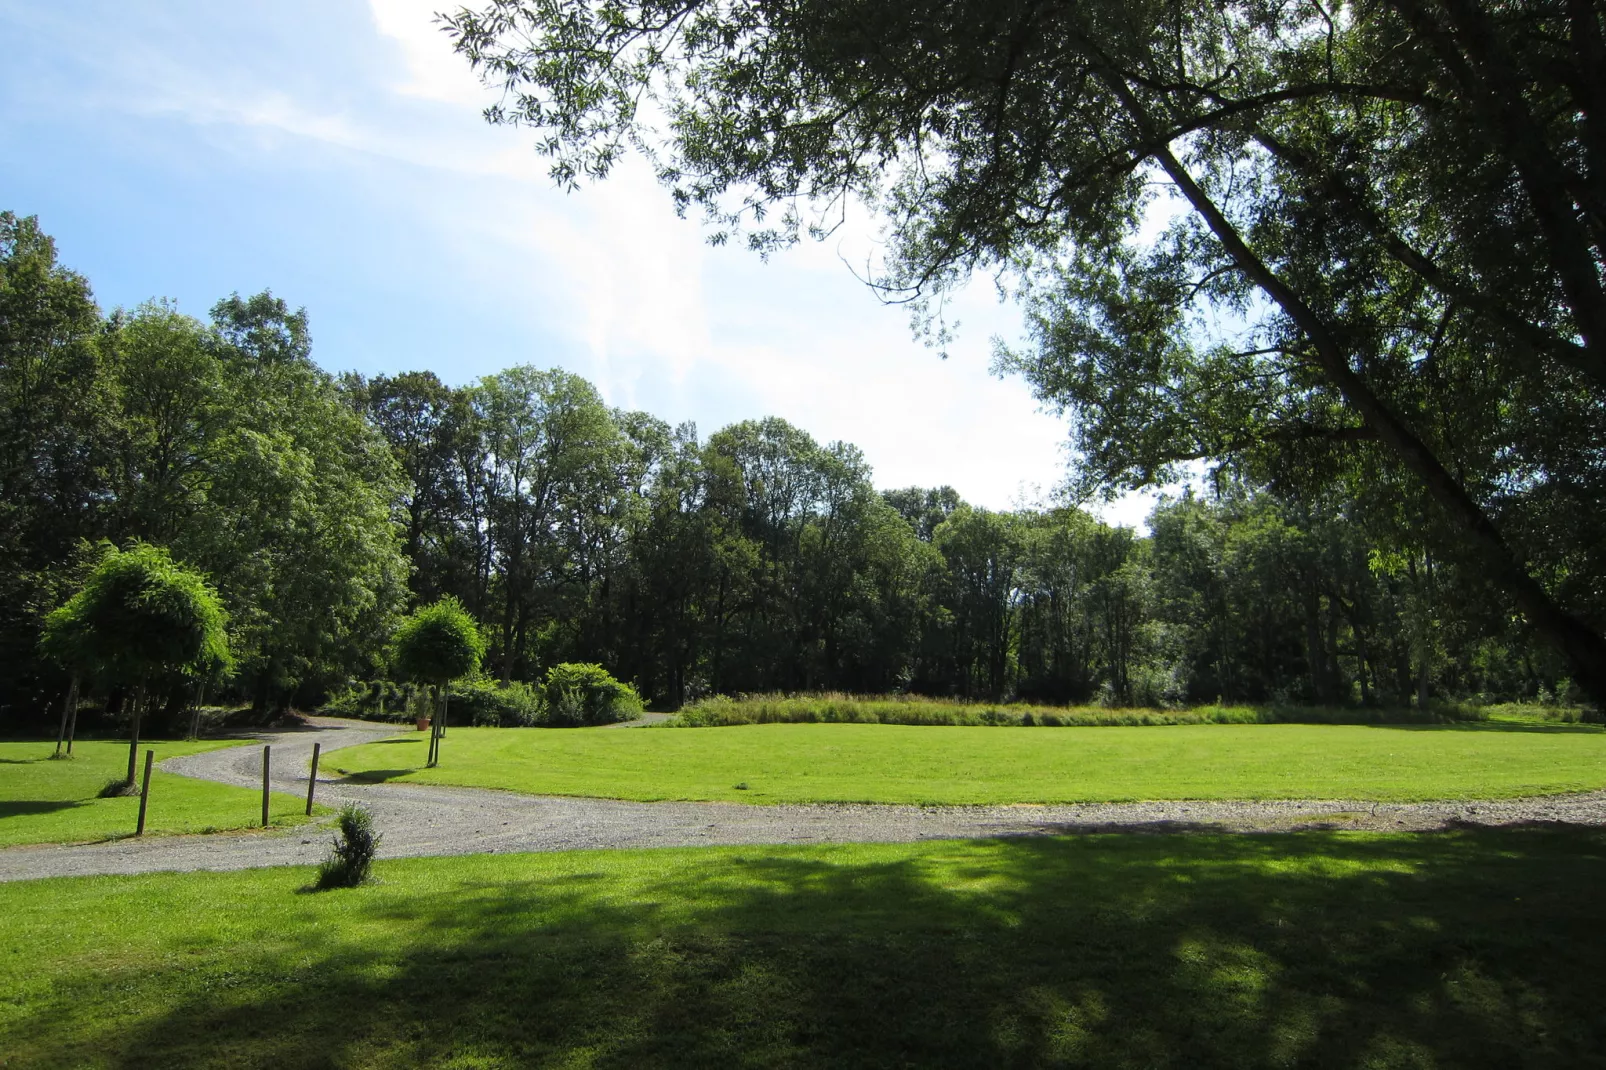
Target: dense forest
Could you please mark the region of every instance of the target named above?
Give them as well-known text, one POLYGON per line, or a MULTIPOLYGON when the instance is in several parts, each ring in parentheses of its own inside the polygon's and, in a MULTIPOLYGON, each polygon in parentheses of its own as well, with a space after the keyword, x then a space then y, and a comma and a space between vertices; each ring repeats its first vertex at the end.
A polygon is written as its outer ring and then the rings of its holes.
POLYGON ((778 417, 740 422, 702 439, 695 428, 609 407, 590 383, 565 371, 518 366, 457 388, 426 372, 367 378, 326 373, 313 362, 307 316, 269 294, 220 300, 204 323, 161 301, 104 314, 84 277, 57 263, 54 246, 33 218, 0 215, 0 709, 8 720, 40 718, 66 688, 65 674, 39 655, 40 622, 81 583, 103 546, 147 541, 209 576, 227 607, 236 662, 229 693, 263 708, 315 705, 350 682, 384 678, 394 622, 409 608, 451 594, 473 612, 489 640, 488 672, 503 681, 535 679, 556 662, 599 662, 664 708, 710 693, 832 689, 1129 705, 1224 700, 1404 705, 1442 698, 1566 696, 1564 665, 1490 586, 1482 570, 1389 495, 1343 495, 1333 481, 1252 480, 1234 467, 1214 469, 1207 494, 1168 499, 1151 514, 1147 536, 1066 507, 996 512, 966 504, 950 487, 876 491, 865 457, 849 443, 822 444, 778 417))

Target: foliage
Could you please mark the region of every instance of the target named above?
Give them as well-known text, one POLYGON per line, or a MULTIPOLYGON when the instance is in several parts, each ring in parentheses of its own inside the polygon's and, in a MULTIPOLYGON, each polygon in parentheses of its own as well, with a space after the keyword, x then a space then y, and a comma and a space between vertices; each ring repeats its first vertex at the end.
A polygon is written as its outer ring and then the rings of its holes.
MULTIPOLYGON (((662 727, 722 727, 747 724, 796 723, 838 723, 949 726, 1016 726, 1083 727, 1105 725, 1248 724, 1304 723, 1309 724, 1436 723, 1485 719, 1484 711, 1471 707, 1442 707, 1435 711, 1303 706, 1260 707, 1208 705, 1184 709, 1043 706, 1022 703, 981 704, 911 695, 879 696, 824 693, 715 696, 686 705, 662 727)), ((1528 710, 1534 707, 1512 706, 1511 710, 1528 710)))
POLYGON ((137 542, 124 551, 108 548, 83 589, 47 617, 41 641, 44 650, 73 671, 91 674, 110 686, 143 685, 169 673, 208 679, 224 673, 230 664, 225 614, 217 594, 198 573, 175 563, 164 549, 137 542))
MULTIPOLYGON (((1178 710, 1207 704, 1434 710, 1451 701, 1583 700, 1581 680, 1494 586, 1483 562, 1438 538, 1434 514, 1382 465, 1342 470, 1299 452, 1320 480, 1259 462, 1216 471, 1201 492, 1161 503, 1144 533, 1110 526, 1069 505, 993 512, 967 504, 950 488, 877 490, 863 454, 774 418, 740 422, 708 434, 606 406, 590 383, 562 371, 518 366, 455 388, 426 373, 334 380, 312 363, 307 316, 268 294, 224 299, 204 324, 158 302, 103 316, 33 221, 10 218, 4 267, 0 437, 6 437, 0 517, 0 717, 38 721, 59 708, 71 675, 39 650, 44 618, 86 582, 104 540, 155 542, 210 577, 229 616, 237 675, 208 699, 250 701, 262 717, 290 702, 371 716, 407 717, 384 655, 402 608, 456 598, 485 639, 484 667, 512 696, 471 685, 482 723, 529 723, 551 665, 600 663, 669 710, 714 694, 830 691, 955 696, 971 701, 1178 710)), ((1599 571, 1581 551, 1531 558, 1584 602, 1599 571)), ((182 676, 158 685, 151 705, 173 712, 196 697, 182 676)), ((585 721, 583 696, 558 693, 558 722, 585 721)), ((1555 501, 1533 516, 1561 517, 1555 501)))
MULTIPOLYGON (((51 761, 52 744, 41 742, 0 742, 0 763, 6 772, 0 778, 0 848, 21 844, 97 842, 131 835, 137 823, 138 785, 130 787, 124 776, 128 748, 125 742, 77 739, 72 762, 51 761), (109 783, 119 789, 113 797, 100 794, 109 783)), ((141 747, 155 750, 157 762, 151 782, 145 835, 184 834, 252 828, 260 821, 260 791, 161 771, 161 760, 222 748, 231 743, 145 741, 141 747)), ((270 818, 274 827, 303 823, 304 799, 276 791, 270 795, 270 818)))
POLYGON ((456 680, 450 689, 450 707, 457 721, 479 727, 531 727, 546 723, 546 705, 541 691, 520 681, 514 681, 505 686, 487 677, 456 680))
POLYGON ((552 667, 547 673, 542 690, 549 724, 559 727, 608 724, 632 719, 640 714, 643 708, 642 700, 633 687, 616 680, 601 665, 581 663, 562 663, 552 667))
POLYGON ((627 145, 642 148, 679 207, 705 211, 716 242, 742 234, 761 253, 834 230, 848 201, 867 203, 885 221, 887 258, 872 274, 884 295, 940 310, 942 294, 989 267, 1033 309, 1030 344, 999 355, 1003 366, 1023 373, 1047 403, 1070 412, 1083 489, 1153 484, 1200 460, 1311 496, 1339 487, 1392 517, 1399 540, 1472 561, 1505 603, 1550 644, 1597 706, 1606 705, 1606 561, 1588 518, 1601 495, 1606 389, 1606 226, 1601 225, 1606 156, 1597 127, 1601 24, 1591 5, 1406 0, 1331 8, 1318 3, 1001 4, 976 0, 805 0, 784 6, 650 0, 491 0, 446 19, 459 53, 505 92, 487 118, 533 128, 559 182, 606 176, 627 145))
POLYGON ((319 889, 356 887, 369 881, 373 862, 383 835, 374 830, 372 815, 366 808, 356 803, 347 803, 339 812, 337 833, 331 844, 330 854, 318 867, 316 885, 319 889))
POLYGON ((404 740, 343 749, 330 758, 345 773, 380 772, 387 781, 447 784, 550 794, 653 800, 693 799, 756 803, 860 802, 960 805, 1201 799, 1310 798, 1376 800, 1509 797, 1606 788, 1606 730, 1578 725, 1463 724, 1421 725, 1183 724, 1161 727, 1017 728, 800 723, 683 730, 597 730, 551 733, 453 728, 453 769, 426 768, 423 740, 404 740))
POLYGON ((473 619, 455 598, 447 597, 416 611, 405 619, 397 631, 394 641, 396 666, 407 676, 418 681, 439 686, 476 673, 485 651, 485 644, 473 619))

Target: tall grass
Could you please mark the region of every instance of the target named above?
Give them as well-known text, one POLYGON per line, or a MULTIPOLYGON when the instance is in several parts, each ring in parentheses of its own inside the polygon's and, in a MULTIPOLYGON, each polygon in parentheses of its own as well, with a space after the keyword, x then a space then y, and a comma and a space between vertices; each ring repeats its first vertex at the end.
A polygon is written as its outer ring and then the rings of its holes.
POLYGON ((1019 703, 982 703, 914 695, 859 695, 837 692, 792 694, 777 693, 710 697, 685 706, 665 727, 708 727, 776 723, 855 723, 944 726, 1148 726, 1159 725, 1293 723, 1316 724, 1417 723, 1483 720, 1485 715, 1475 707, 1444 704, 1426 711, 1384 708, 1208 704, 1186 709, 1116 708, 1093 706, 1050 706, 1019 703))

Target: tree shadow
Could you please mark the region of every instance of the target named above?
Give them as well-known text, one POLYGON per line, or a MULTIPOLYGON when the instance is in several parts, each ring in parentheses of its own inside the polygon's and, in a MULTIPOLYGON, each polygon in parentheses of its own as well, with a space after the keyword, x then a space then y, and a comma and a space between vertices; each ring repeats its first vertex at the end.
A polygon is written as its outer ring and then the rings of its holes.
POLYGON ((1368 724, 1363 727, 1388 730, 1432 732, 1511 732, 1599 734, 1606 730, 1602 725, 1579 723, 1566 723, 1548 724, 1500 721, 1470 721, 1429 724, 1397 723, 1384 723, 1368 724))
POLYGON ((1606 952, 1591 893, 1606 877, 1606 834, 1547 829, 1413 836, 1102 836, 935 843, 889 851, 763 848, 390 863, 379 885, 301 899, 321 924, 264 926, 221 955, 203 937, 158 959, 64 980, 14 1028, 11 1041, 46 1064, 92 1050, 105 1065, 232 1065, 944 1066, 1579 1065, 1599 1061, 1606 1017, 1591 983, 1606 952), (113 992, 121 1006, 149 991, 148 1014, 113 1021, 82 1012, 113 992))
POLYGON ((15 817, 21 817, 52 813, 87 805, 87 801, 77 800, 58 800, 54 801, 36 800, 0 800, 0 820, 15 817))
POLYGON ((343 772, 343 780, 361 783, 381 783, 418 772, 419 768, 367 770, 351 772, 343 772))

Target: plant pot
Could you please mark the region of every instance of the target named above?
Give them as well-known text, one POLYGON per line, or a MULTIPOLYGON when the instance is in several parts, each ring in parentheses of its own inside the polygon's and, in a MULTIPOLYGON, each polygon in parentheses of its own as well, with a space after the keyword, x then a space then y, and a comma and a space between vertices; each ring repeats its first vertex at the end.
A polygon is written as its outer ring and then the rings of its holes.
POLYGON ((430 726, 430 718, 426 716, 416 717, 416 727, 418 732, 427 731, 430 726))

